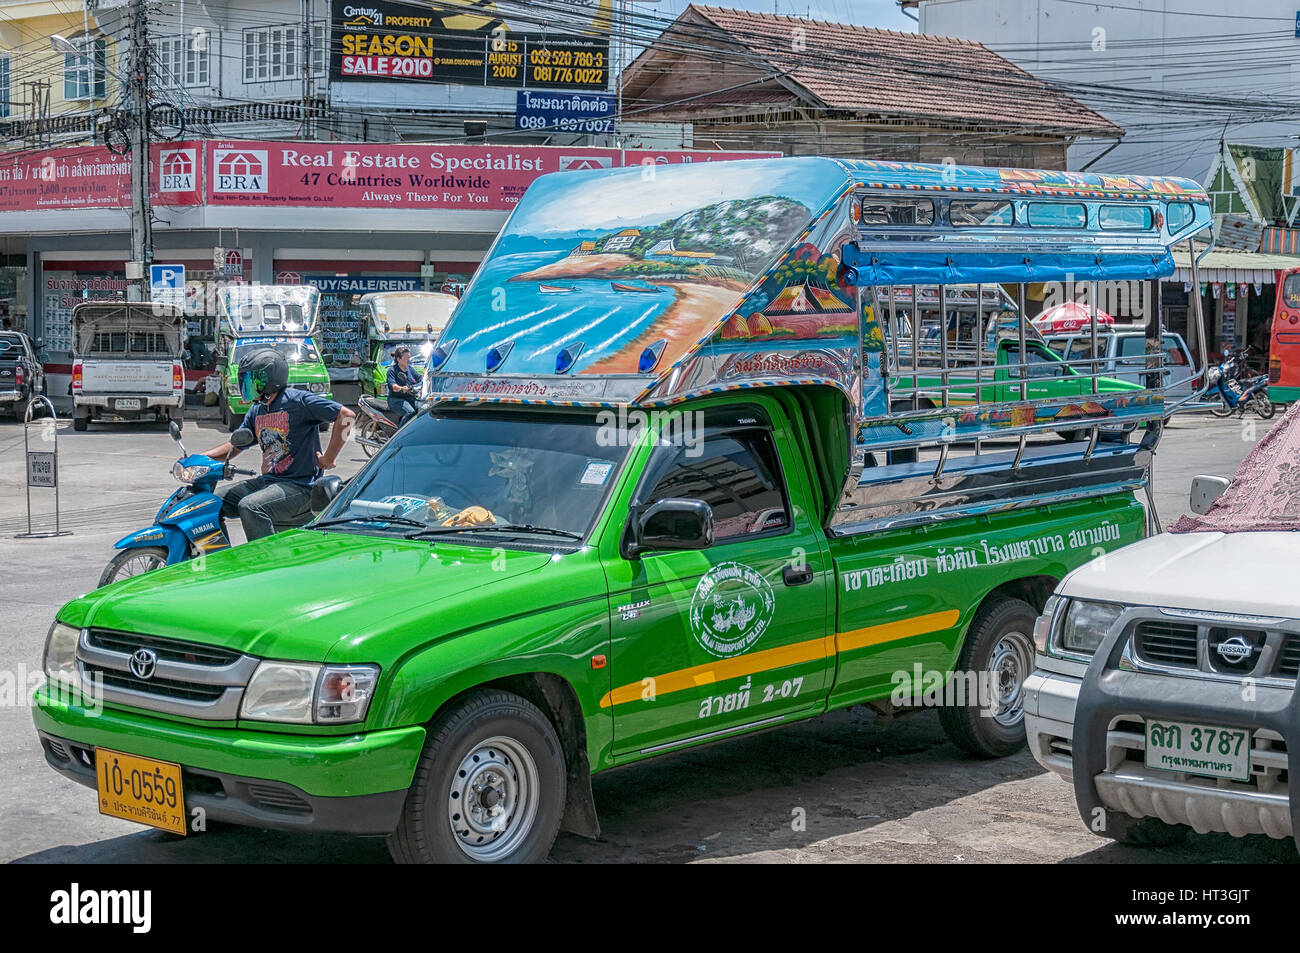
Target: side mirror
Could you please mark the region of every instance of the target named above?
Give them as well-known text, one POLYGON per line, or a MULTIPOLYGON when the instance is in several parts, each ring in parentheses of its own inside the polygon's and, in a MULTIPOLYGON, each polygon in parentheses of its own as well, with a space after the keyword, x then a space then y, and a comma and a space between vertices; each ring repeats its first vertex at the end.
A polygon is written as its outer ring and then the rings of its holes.
POLYGON ((173 419, 169 424, 169 433, 172 439, 179 442, 181 438, 181 428, 178 422, 173 419))
POLYGON ((313 512, 320 513, 340 494, 343 488, 343 482, 341 478, 335 475, 328 475, 319 479, 312 485, 311 496, 311 508, 313 512))
POLYGON ((714 523, 711 507, 699 499, 664 499, 634 510, 628 538, 624 541, 623 554, 625 558, 634 558, 642 552, 650 550, 699 550, 711 546, 714 540, 714 523))
POLYGON ((253 432, 247 428, 241 427, 233 432, 228 441, 236 448, 241 450, 256 443, 256 438, 253 432))
POLYGON ((1230 480, 1222 477, 1205 475, 1199 475, 1194 477, 1191 484, 1189 505, 1193 513, 1200 515, 1205 514, 1228 488, 1230 480))

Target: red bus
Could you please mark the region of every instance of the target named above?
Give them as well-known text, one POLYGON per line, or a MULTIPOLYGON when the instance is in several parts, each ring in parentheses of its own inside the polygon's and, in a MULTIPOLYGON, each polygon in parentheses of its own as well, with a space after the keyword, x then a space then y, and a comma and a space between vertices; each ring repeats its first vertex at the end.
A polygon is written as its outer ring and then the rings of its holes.
POLYGON ((1300 267, 1279 271, 1275 307, 1271 331, 1268 372, 1269 376, 1268 398, 1275 403, 1290 403, 1300 399, 1300 267))

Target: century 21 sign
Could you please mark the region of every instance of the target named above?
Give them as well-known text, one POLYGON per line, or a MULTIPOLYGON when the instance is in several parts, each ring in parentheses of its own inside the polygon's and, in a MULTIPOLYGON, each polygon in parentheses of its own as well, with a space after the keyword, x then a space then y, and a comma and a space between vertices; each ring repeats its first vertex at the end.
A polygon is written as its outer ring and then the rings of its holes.
POLYGON ((457 6, 414 17, 409 5, 373 0, 364 6, 334 3, 333 35, 338 38, 331 51, 331 80, 346 82, 424 82, 472 85, 602 91, 608 88, 609 28, 609 0, 595 0, 590 28, 570 37, 530 31, 534 24, 508 23, 494 13, 475 6, 457 6))

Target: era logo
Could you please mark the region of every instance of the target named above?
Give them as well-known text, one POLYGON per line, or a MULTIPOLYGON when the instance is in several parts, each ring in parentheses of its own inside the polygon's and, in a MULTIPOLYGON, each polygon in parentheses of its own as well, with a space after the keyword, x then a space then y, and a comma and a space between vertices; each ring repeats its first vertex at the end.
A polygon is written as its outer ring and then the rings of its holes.
POLYGON ((213 187, 214 192, 268 193, 268 154, 266 150, 243 149, 215 149, 213 155, 214 174, 213 187))
POLYGON ((190 148, 186 149, 165 150, 161 152, 159 161, 160 169, 160 183, 159 190, 166 192, 193 191, 195 187, 196 150, 190 148))
POLYGON ((559 170, 582 170, 612 167, 613 160, 610 156, 561 155, 559 159, 559 170))

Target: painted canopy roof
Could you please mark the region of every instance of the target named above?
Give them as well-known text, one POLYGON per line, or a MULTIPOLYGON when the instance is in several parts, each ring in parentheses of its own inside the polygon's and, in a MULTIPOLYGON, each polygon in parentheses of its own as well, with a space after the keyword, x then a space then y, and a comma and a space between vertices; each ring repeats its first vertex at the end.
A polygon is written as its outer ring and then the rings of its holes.
MULTIPOLYGON (((856 237, 846 196, 859 185, 882 190, 986 193, 991 196, 1206 202, 1203 191, 1191 180, 798 157, 556 173, 536 179, 510 217, 448 323, 431 364, 433 394, 594 404, 635 400, 707 349, 714 363, 712 372, 695 361, 681 379, 697 389, 727 368, 747 367, 736 352, 787 348, 805 342, 858 337, 853 285, 840 270, 842 248, 856 237)), ((1040 237, 1022 231, 1012 244, 988 228, 975 279, 951 274, 951 246, 913 247, 912 257, 937 256, 949 283, 1018 280, 1008 271, 979 272, 1005 250, 1013 270, 1029 260, 1019 245, 1040 237)), ((1146 270, 1172 267, 1158 229, 1130 256, 1146 270)), ((1123 258, 1123 240, 1106 245, 1108 269, 1123 258)), ((1068 237, 1086 252, 1097 253, 1081 228, 1068 237)), ((1033 267, 1050 272, 1052 249, 1045 247, 1033 267)), ((1086 275, 1087 262, 1069 260, 1069 270, 1086 275)), ((964 239, 978 230, 962 229, 964 239)))

